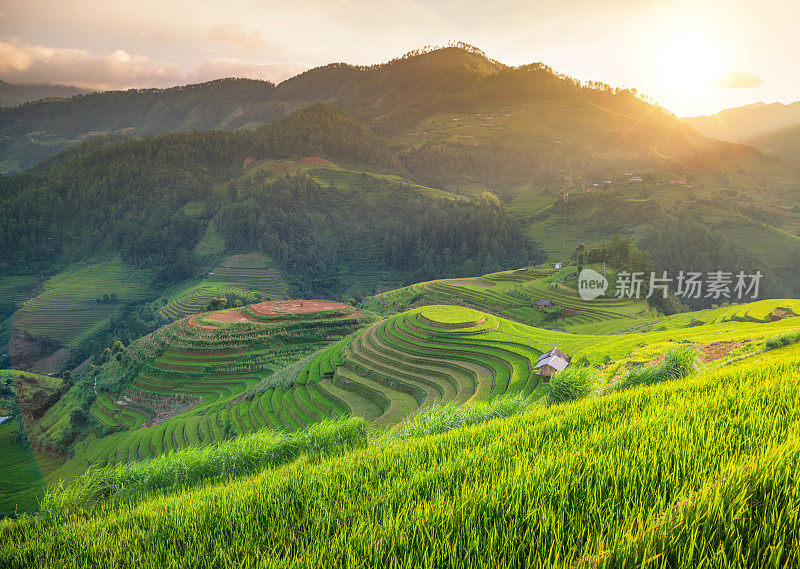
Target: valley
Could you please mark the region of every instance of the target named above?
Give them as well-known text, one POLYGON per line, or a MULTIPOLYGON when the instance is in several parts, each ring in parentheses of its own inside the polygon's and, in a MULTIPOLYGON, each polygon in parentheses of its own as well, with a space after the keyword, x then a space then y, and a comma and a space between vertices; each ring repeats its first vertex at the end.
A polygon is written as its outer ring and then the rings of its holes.
MULTIPOLYGON (((127 567, 790 567, 800 564, 798 429, 800 418, 800 177, 786 105, 756 105, 684 120, 633 89, 570 77, 541 62, 507 65, 459 41, 369 65, 326 63, 273 83, 263 79, 272 67, 259 63, 259 79, 182 74, 195 84, 127 89, 0 84, 0 98, 21 102, 0 108, 0 508, 0 567, 110 566, 127 567)), ((213 29, 214 51, 227 42, 242 50, 268 49, 272 43, 225 26, 213 29)), ((214 64, 249 69, 239 58, 222 58, 214 64)), ((128 53, 115 51, 109 59, 122 67, 128 53)))

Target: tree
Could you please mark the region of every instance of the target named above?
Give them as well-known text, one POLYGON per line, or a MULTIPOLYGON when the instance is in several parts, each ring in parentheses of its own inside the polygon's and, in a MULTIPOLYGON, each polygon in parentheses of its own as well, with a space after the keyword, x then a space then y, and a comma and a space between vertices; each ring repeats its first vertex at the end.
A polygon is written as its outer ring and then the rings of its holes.
POLYGON ((79 428, 83 426, 87 423, 89 418, 85 410, 81 408, 74 408, 70 413, 70 424, 74 427, 79 428))
POLYGON ((580 243, 576 249, 576 255, 577 269, 579 276, 583 269, 583 265, 585 261, 586 251, 586 247, 584 243, 580 243))

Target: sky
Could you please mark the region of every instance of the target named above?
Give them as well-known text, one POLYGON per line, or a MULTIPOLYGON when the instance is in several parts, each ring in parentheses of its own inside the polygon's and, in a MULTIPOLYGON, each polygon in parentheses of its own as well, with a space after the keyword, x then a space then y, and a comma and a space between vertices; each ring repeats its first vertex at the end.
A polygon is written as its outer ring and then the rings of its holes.
POLYGON ((236 0, 217 1, 195 0, 57 0, 0 0, 0 79, 12 83, 59 83, 94 89, 124 89, 134 87, 163 87, 234 76, 266 79, 277 83, 312 67, 340 61, 365 65, 387 61, 413 49, 459 41, 474 45, 505 65, 519 65, 540 61, 569 76, 635 89, 679 116, 701 115, 760 101, 789 103, 800 99, 800 73, 796 73, 800 42, 796 22, 800 21, 800 1, 791 0, 503 0, 484 2, 469 0, 302 0, 287 2, 236 0))

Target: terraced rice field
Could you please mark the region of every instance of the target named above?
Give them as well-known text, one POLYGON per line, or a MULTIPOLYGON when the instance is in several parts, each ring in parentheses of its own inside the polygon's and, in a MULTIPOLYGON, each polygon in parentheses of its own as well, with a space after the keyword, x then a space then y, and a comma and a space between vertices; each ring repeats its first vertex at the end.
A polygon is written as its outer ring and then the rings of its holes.
POLYGON ((227 257, 217 266, 199 283, 182 290, 171 298, 161 311, 167 318, 176 319, 202 311, 213 298, 234 295, 250 299, 251 303, 257 301, 258 297, 272 300, 285 298, 288 290, 287 284, 273 264, 266 256, 256 253, 234 255, 227 257))
POLYGON ((49 336, 65 345, 74 344, 118 314, 121 308, 121 302, 133 299, 146 293, 150 276, 147 271, 130 269, 121 264, 118 260, 76 266, 44 282, 42 292, 22 304, 14 316, 14 329, 27 331, 33 335, 49 336), (105 294, 116 294, 120 302, 104 304, 96 301, 105 294))
POLYGON ((586 301, 580 298, 575 290, 563 285, 548 282, 547 275, 538 274, 535 268, 529 271, 506 271, 469 279, 447 279, 418 283, 405 288, 378 295, 377 299, 387 305, 392 305, 396 298, 419 295, 429 302, 444 302, 469 305, 481 310, 488 310, 525 324, 585 333, 609 333, 645 322, 652 323, 658 316, 657 311, 651 309, 645 300, 602 298, 586 301), (562 317, 551 319, 536 303, 541 300, 548 300, 565 311, 562 317))
POLYGON ((251 296, 255 300, 253 291, 237 287, 227 283, 211 282, 203 282, 185 289, 173 298, 161 309, 161 313, 167 318, 176 319, 203 311, 210 301, 216 297, 226 297, 230 295, 235 295, 247 298, 251 296))
POLYGON ((533 371, 532 365, 543 350, 534 346, 529 337, 520 335, 513 322, 467 308, 448 306, 431 306, 407 312, 372 325, 348 340, 335 345, 321 353, 305 367, 297 382, 316 382, 317 389, 327 394, 349 413, 363 417, 379 429, 394 427, 422 408, 437 403, 455 402, 460 404, 485 400, 508 393, 530 395, 539 384, 538 377, 533 371))
POLYGON ((664 326, 671 328, 729 322, 746 322, 765 323, 788 317, 800 315, 800 300, 792 299, 770 299, 761 301, 692 312, 691 313, 675 315, 664 322, 664 326))
POLYGON ((16 303, 20 298, 26 288, 32 284, 35 279, 35 276, 22 275, 18 276, 8 276, 0 277, 0 303, 16 303))
POLYGON ((303 385, 269 380, 273 373, 308 354, 339 343, 366 323, 363 315, 347 305, 317 301, 274 301, 241 308, 196 315, 179 320, 143 338, 126 349, 120 362, 113 359, 102 368, 98 386, 99 393, 90 410, 93 416, 105 426, 121 431, 83 444, 67 469, 86 463, 110 464, 143 459, 189 446, 202 446, 261 429, 296 430, 329 417, 345 414, 349 410, 317 385, 303 385), (131 380, 120 393, 116 381, 132 374, 131 380), (267 380, 266 387, 246 395, 246 391, 267 380))
MULTIPOLYGON (((724 320, 688 326, 683 314, 663 319, 664 329, 615 335, 565 333, 529 326, 470 308, 450 305, 427 305, 376 322, 362 318, 350 307, 315 301, 278 301, 241 309, 199 315, 174 322, 127 348, 121 364, 114 358, 101 369, 98 397, 91 412, 104 424, 120 431, 102 438, 92 437, 77 447, 75 457, 53 476, 73 476, 85 470, 88 464, 116 464, 149 458, 190 446, 203 446, 263 429, 297 431, 326 418, 353 415, 363 417, 375 432, 394 429, 416 413, 437 403, 466 404, 514 393, 535 401, 544 391, 532 366, 541 353, 558 345, 577 365, 595 365, 610 376, 623 366, 651 363, 677 344, 696 346, 711 367, 728 358, 738 359, 759 354, 768 338, 800 329, 800 317, 788 317, 775 322, 724 320), (120 393, 111 397, 112 388, 121 376, 133 380, 120 393)), ((736 308, 754 313, 773 310, 769 305, 758 303, 736 308)), ((800 313, 799 300, 770 301, 800 313)))

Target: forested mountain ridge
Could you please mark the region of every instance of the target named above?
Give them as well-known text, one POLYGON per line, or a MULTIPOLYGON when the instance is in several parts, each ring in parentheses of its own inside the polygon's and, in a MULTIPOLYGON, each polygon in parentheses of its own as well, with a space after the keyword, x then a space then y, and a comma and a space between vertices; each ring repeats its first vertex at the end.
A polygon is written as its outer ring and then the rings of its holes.
POLYGON ((293 109, 270 101, 275 86, 270 82, 246 79, 223 79, 205 83, 164 89, 133 89, 125 91, 111 91, 74 96, 70 98, 39 101, 0 110, 0 170, 12 171, 29 167, 40 160, 89 137, 102 133, 133 136, 158 135, 171 131, 223 128, 229 130, 268 123, 286 114, 293 109))
POLYGON ((65 85, 35 84, 11 84, 0 80, 0 107, 9 107, 19 105, 31 101, 54 97, 69 97, 87 92, 87 90, 65 85))
MULTIPOLYGON (((12 171, 27 168, 39 160, 99 132, 138 136, 197 129, 243 129, 265 124, 319 100, 332 103, 358 119, 377 134, 393 137, 390 144, 400 151, 418 148, 419 140, 407 138, 417 131, 425 132, 426 123, 440 115, 484 113, 484 117, 503 116, 512 109, 536 114, 540 124, 526 124, 513 133, 528 146, 560 143, 574 146, 576 156, 589 152, 589 163, 631 160, 662 166, 674 164, 694 169, 744 160, 760 162, 758 152, 705 138, 667 112, 640 99, 633 91, 615 89, 597 82, 584 83, 556 72, 540 62, 512 68, 490 59, 478 49, 463 44, 429 51, 415 51, 386 63, 366 67, 337 63, 312 69, 275 86, 268 82, 240 79, 227 79, 168 89, 148 89, 99 93, 60 100, 38 102, 0 111, 0 170, 12 171)), ((515 153, 504 140, 478 140, 480 146, 501 146, 500 153, 515 153)), ((570 170, 575 159, 557 160, 547 169, 570 170)), ((518 173, 526 177, 541 170, 542 164, 535 164, 518 173)), ((457 147, 461 139, 448 140, 457 147)))

